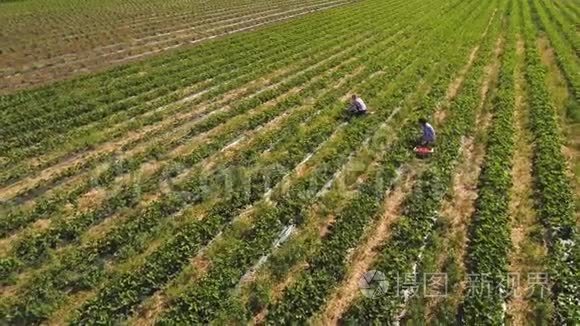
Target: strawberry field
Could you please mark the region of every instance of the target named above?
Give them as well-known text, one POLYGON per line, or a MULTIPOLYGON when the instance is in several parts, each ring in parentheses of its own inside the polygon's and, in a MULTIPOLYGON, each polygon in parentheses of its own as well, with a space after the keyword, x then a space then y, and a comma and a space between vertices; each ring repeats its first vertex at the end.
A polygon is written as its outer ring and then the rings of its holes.
POLYGON ((309 324, 574 325, 580 321, 580 251, 578 247, 578 211, 580 130, 578 31, 580 2, 557 0, 420 0, 120 1, 0 1, 0 179, 0 320, 7 325, 52 324, 309 324), (421 131, 417 119, 426 117, 438 133, 435 151, 429 158, 418 158, 412 151, 421 131), (371 114, 346 120, 344 112, 353 93, 365 100, 371 114))

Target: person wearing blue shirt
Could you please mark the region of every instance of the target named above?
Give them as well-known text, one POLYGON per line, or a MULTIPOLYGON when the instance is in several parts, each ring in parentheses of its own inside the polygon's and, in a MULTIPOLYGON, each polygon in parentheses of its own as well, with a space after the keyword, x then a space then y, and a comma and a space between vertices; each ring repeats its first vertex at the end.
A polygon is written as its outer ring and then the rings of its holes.
POLYGON ((420 140, 420 146, 428 147, 430 148, 434 146, 436 141, 436 133, 432 125, 428 123, 426 119, 421 117, 418 121, 422 129, 422 136, 420 140))

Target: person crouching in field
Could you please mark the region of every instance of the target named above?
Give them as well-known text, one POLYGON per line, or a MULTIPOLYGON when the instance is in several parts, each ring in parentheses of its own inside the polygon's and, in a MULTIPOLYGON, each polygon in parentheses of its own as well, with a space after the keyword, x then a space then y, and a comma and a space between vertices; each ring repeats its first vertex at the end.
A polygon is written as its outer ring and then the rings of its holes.
POLYGON ((422 131, 422 135, 418 142, 418 145, 422 147, 426 147, 430 148, 434 147, 436 139, 436 133, 432 125, 428 123, 426 119, 421 117, 418 121, 421 127, 422 131))
POLYGON ((347 114, 349 118, 355 116, 361 116, 366 114, 367 113, 367 109, 366 105, 362 99, 356 95, 353 94, 351 98, 351 104, 347 109, 347 114))

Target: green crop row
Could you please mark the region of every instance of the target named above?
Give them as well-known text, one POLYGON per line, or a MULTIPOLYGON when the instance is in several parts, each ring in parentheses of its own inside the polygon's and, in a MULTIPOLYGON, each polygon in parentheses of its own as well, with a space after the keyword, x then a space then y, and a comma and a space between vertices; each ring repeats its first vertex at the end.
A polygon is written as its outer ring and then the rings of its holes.
POLYGON ((548 17, 550 22, 556 25, 557 30, 559 30, 561 35, 564 37, 566 42, 570 47, 573 52, 577 57, 580 52, 580 42, 577 36, 574 24, 570 24, 564 21, 561 14, 555 10, 554 3, 550 1, 541 0, 540 3, 541 9, 537 7, 545 13, 546 17, 548 17))
MULTIPOLYGON (((92 225, 114 213, 124 207, 131 207, 139 202, 140 197, 138 192, 146 192, 150 189, 155 191, 162 179, 155 178, 147 180, 138 187, 131 185, 121 188, 119 193, 114 195, 96 210, 88 213, 77 214, 74 218, 64 216, 60 219, 55 220, 49 229, 39 231, 35 231, 14 244, 12 257, 28 263, 38 263, 40 259, 46 258, 47 250, 56 246, 74 240, 92 225)), ((197 163, 225 146, 241 134, 245 130, 250 130, 271 121, 280 114, 301 103, 298 94, 283 101, 269 110, 253 116, 243 116, 238 123, 229 124, 229 128, 225 132, 191 152, 186 157, 177 159, 182 164, 179 170, 183 170, 197 163)), ((340 57, 329 63, 296 78, 277 92, 282 94, 293 86, 315 77, 330 67, 339 63, 340 57)), ((306 93, 312 90, 323 90, 325 83, 313 82, 302 93, 306 93)), ((257 101, 249 101, 250 105, 262 103, 261 99, 257 101)), ((268 96, 275 97, 278 93, 270 92, 268 96)), ((160 178, 168 173, 158 173, 160 178)), ((303 112, 302 119, 307 117, 303 112)), ((164 197, 157 201, 163 202, 164 197)), ((176 174, 180 171, 170 171, 176 174)))
MULTIPOLYGON (((511 19, 505 36, 506 42, 494 100, 490 130, 487 137, 486 154, 478 184, 478 195, 475 206, 475 212, 472 220, 468 252, 468 269, 470 274, 483 276, 491 287, 490 291, 474 291, 467 296, 463 308, 464 321, 468 324, 476 324, 481 322, 485 324, 502 324, 505 320, 505 303, 510 291, 508 287, 508 254, 511 247, 511 236, 509 207, 512 182, 511 170, 514 147, 515 67, 515 31, 513 26, 511 19)), ((508 14, 514 12, 510 10, 508 14)))
MULTIPOLYGON (((22 141, 28 143, 42 139, 44 129, 36 129, 36 127, 55 128, 54 130, 50 129, 45 132, 55 131, 67 131, 73 127, 85 125, 83 122, 91 122, 96 119, 90 119, 98 117, 103 114, 91 106, 87 105, 78 107, 78 103, 70 103, 77 106, 76 114, 72 116, 69 115, 71 109, 63 110, 52 110, 40 116, 31 116, 30 119, 15 121, 7 121, 11 123, 6 130, 2 130, 2 133, 6 133, 12 137, 6 137, 6 141, 12 140, 17 141, 22 141), (83 111, 91 109, 91 114, 87 116, 83 111), (48 124, 43 121, 50 122, 60 122, 60 124, 48 124), (21 131, 24 129, 28 131, 23 135, 21 131), (33 137, 23 137, 28 135, 33 137)), ((227 69, 227 65, 221 65, 211 65, 204 70, 200 70, 200 65, 196 66, 194 71, 184 69, 177 71, 170 75, 162 74, 152 76, 149 78, 160 78, 162 83, 166 86, 171 82, 186 86, 192 83, 187 81, 193 77, 197 78, 215 70, 218 72, 227 69)), ((128 97, 131 103, 137 103, 143 100, 137 96, 143 94, 142 89, 147 85, 140 84, 138 89, 133 89, 129 92, 125 91, 118 95, 126 101, 128 97)), ((270 60, 271 58, 264 51, 258 55, 262 58, 270 60)), ((22 115, 13 115, 17 118, 22 115)), ((118 89, 115 93, 119 93, 118 89)))
MULTIPOLYGON (((57 182, 63 178, 80 170, 88 169, 92 165, 111 157, 116 153, 111 153, 107 155, 93 160, 86 159, 81 165, 74 166, 69 169, 62 172, 61 175, 54 176, 51 180, 43 183, 44 186, 50 185, 57 182)), ((331 43, 325 42, 314 48, 319 50, 321 56, 310 56, 310 60, 302 63, 296 69, 292 69, 288 74, 284 74, 272 80, 272 82, 281 82, 285 77, 290 76, 302 70, 310 64, 311 65, 316 62, 316 59, 323 58, 325 54, 324 50, 331 43)), ((154 132, 149 132, 138 141, 143 141, 158 136, 163 133, 167 133, 174 125, 181 123, 178 119, 163 128, 154 130, 154 132)), ((207 130, 216 125, 214 118, 214 123, 203 122, 204 116, 199 117, 194 117, 195 119, 191 122, 198 122, 191 127, 200 128, 200 130, 207 130)), ((151 155, 158 156, 163 152, 162 147, 153 144, 141 155, 151 155), (151 148, 157 148, 154 150, 151 148)), ((38 194, 38 189, 34 188, 31 188, 16 196, 15 199, 24 196, 33 191, 38 194)), ((125 151, 130 149, 138 144, 138 142, 132 141, 130 143, 123 145, 122 150, 125 151)), ((189 133, 184 135, 180 140, 184 141, 197 134, 194 130, 190 130, 189 133)), ((239 95, 241 96, 247 96, 252 95, 252 90, 249 91, 239 95)), ((174 139, 172 143, 163 145, 164 146, 173 146, 178 140, 174 139)), ((207 112, 213 107, 219 108, 218 104, 214 105, 212 104, 209 109, 203 110, 207 112)), ((299 57, 295 55, 289 56, 289 58, 294 60, 299 57)), ((232 112, 241 113, 235 107, 232 108, 232 112)), ((246 109, 246 110, 251 108, 251 106, 241 106, 240 108, 246 109)), ((345 42, 345 46, 353 43, 345 42)), ((101 172, 106 175, 108 171, 101 172)), ((233 118, 233 113, 228 115, 233 118)), ((344 40, 337 39, 337 41, 342 41, 344 40)), ((299 52, 300 52, 300 49, 295 49, 299 52)), ((218 110, 219 113, 225 113, 218 110)), ((353 38, 353 42, 357 40, 353 38)), ((233 99, 227 102, 231 102, 233 99)))
POLYGON ((567 169, 566 162, 561 150, 562 140, 558 123, 551 96, 545 86, 546 69, 542 64, 535 44, 536 32, 530 24, 530 19, 524 19, 526 44, 525 52, 526 56, 525 73, 528 89, 531 127, 534 138, 535 155, 533 160, 534 186, 537 212, 542 222, 546 228, 549 241, 548 248, 550 260, 548 265, 552 284, 552 292, 555 309, 556 324, 574 324, 580 315, 579 303, 578 299, 580 274, 580 266, 578 252, 578 237, 577 228, 574 216, 574 203, 570 182, 566 173, 567 169))
POLYGON ((553 7, 557 12, 565 17, 566 23, 572 26, 578 22, 578 10, 572 3, 568 3, 564 1, 556 1, 553 3, 553 7), (576 13, 574 12, 576 9, 576 13))
MULTIPOLYGON (((12 123, 6 116, 6 123, 16 128, 14 139, 20 142, 25 140, 28 136, 20 131, 26 126, 19 125, 18 121, 30 121, 48 118, 56 123, 46 125, 44 120, 39 122, 39 127, 44 128, 49 125, 63 130, 46 130, 47 135, 37 129, 30 130, 30 135, 47 143, 58 145, 62 152, 62 136, 70 140, 81 139, 81 142, 67 142, 74 144, 72 151, 77 151, 87 147, 83 140, 87 138, 87 134, 91 135, 90 146, 119 137, 135 127, 151 124, 185 107, 214 97, 254 79, 265 72, 292 62, 295 56, 289 56, 278 47, 272 47, 248 53, 235 61, 208 63, 193 62, 191 66, 194 70, 188 69, 187 62, 176 61, 179 70, 175 72, 162 71, 149 73, 135 81, 141 88, 154 86, 154 92, 135 90, 117 95, 121 101, 88 97, 80 98, 73 103, 59 105, 57 110, 49 106, 51 114, 64 114, 73 119, 85 119, 79 123, 79 130, 66 127, 65 117, 57 116, 47 117, 33 112, 39 105, 35 104, 29 109, 21 111, 33 115, 29 117, 16 114, 12 123), (197 83, 201 83, 190 92, 194 93, 207 90, 211 86, 219 85, 190 103, 167 109, 153 115, 149 114, 135 121, 135 116, 147 113, 154 109, 178 100, 185 96, 176 91, 197 83), (105 112, 118 112, 108 118, 95 124, 87 123, 94 120, 89 115, 100 116, 105 112), (254 66, 257 60, 262 62, 258 69, 254 66), (82 113, 84 109, 88 110, 86 119, 82 113), (111 131, 105 126, 115 126, 111 131), (74 109, 78 104, 82 107, 74 109), (104 128, 107 132, 103 133, 104 128)), ((45 164, 38 166, 21 166, 16 170, 10 169, 8 174, 11 178, 37 170, 53 160, 43 160, 45 164)), ((300 44, 303 50, 295 49, 298 57, 309 58, 308 52, 302 51, 307 48, 301 41, 301 37, 285 41, 284 45, 290 47, 300 44)), ((334 26, 335 22, 327 25, 323 24, 319 35, 341 31, 340 25, 334 26)), ((27 148, 15 143, 15 151, 25 152, 27 148)), ((108 96, 119 92, 120 87, 113 86, 108 96)), ((31 148, 36 151, 49 145, 39 144, 31 148)), ((221 53, 212 57, 222 57, 224 49, 215 49, 221 53)), ((354 27, 362 25, 356 23, 356 17, 352 17, 354 27)), ((304 29, 299 33, 311 33, 310 29, 304 29)), ((237 55, 231 54, 233 60, 237 55)), ((64 154, 68 153, 70 149, 66 149, 64 154)), ((21 152, 17 157, 22 157, 21 152)), ((340 33, 336 37, 342 37, 340 33)), ((10 140, 6 137, 6 143, 10 140)))
MULTIPOLYGON (((254 5, 256 11, 245 12, 228 19, 225 15, 205 19, 177 21, 170 19, 166 19, 152 26, 146 24, 143 30, 130 31, 120 25, 123 21, 115 21, 116 32, 104 34, 100 33, 92 37, 82 33, 74 35, 69 34, 63 35, 55 40, 47 37, 32 43, 31 49, 18 49, 19 42, 13 42, 10 37, 6 43, 13 44, 3 54, 12 65, 0 71, 3 76, 13 76, 12 83, 3 84, 9 88, 20 88, 18 83, 30 83, 32 78, 32 84, 46 82, 46 76, 54 75, 59 78, 75 74, 74 68, 87 68, 91 70, 119 61, 125 61, 145 55, 160 52, 164 47, 172 48, 202 41, 210 37, 214 37, 278 21, 293 18, 294 16, 307 14, 313 11, 320 11, 349 4, 350 0, 340 0, 334 1, 317 0, 315 1, 303 1, 292 6, 277 6, 270 10, 260 10, 260 6, 254 5), (119 27, 123 30, 124 39, 119 40, 119 27), (34 65, 29 65, 32 58, 36 60, 34 65), (170 25, 169 31, 163 27, 170 25)), ((29 26, 20 24, 19 40, 36 39, 38 35, 22 35, 29 26)), ((83 16, 89 19, 96 16, 96 12, 83 16)), ((46 18, 36 12, 36 20, 46 18)), ((88 22, 83 22, 82 27, 85 28, 88 22)), ((43 29, 42 37, 48 30, 43 29)), ((44 24, 37 22, 31 26, 44 24)), ((104 27, 101 23, 100 28, 104 27)))
MULTIPOLYGON (((306 178, 301 179, 286 192, 279 194, 275 192, 272 198, 276 206, 257 207, 253 215, 256 221, 247 232, 242 233, 241 239, 232 242, 232 247, 224 251, 224 255, 218 255, 215 259, 216 263, 207 276, 202 279, 202 283, 186 287, 178 298, 171 303, 172 307, 162 319, 160 323, 201 322, 206 322, 214 318, 223 306, 224 299, 229 289, 236 285, 237 281, 243 274, 269 247, 282 227, 289 223, 298 223, 299 225, 303 222, 302 207, 312 204, 316 194, 334 174, 336 170, 348 159, 349 155, 373 128, 369 129, 369 121, 363 124, 357 121, 355 129, 353 124, 349 125, 342 136, 335 138, 333 150, 325 156, 321 167, 316 169, 306 178), (199 310, 199 314, 195 315, 188 314, 189 309, 199 310)), ((389 102, 389 106, 393 107, 397 103, 389 102)))
MULTIPOLYGON (((56 305, 63 299, 65 294, 64 290, 70 288, 79 290, 87 287, 92 288, 102 279, 103 259, 124 247, 142 245, 138 239, 142 234, 155 230, 155 226, 172 217, 186 205, 203 199, 201 191, 203 185, 202 181, 194 176, 179 188, 184 191, 188 189, 188 184, 196 188, 192 190, 192 197, 184 197, 173 195, 167 195, 136 213, 134 218, 116 226, 103 237, 63 253, 60 258, 39 273, 24 286, 23 294, 17 307, 10 308, 12 314, 20 314, 21 316, 8 318, 25 318, 30 321, 45 315, 54 309, 54 306, 50 306, 40 311, 28 311, 33 307, 51 302, 56 305), (63 276, 63 272, 69 270, 73 272, 69 276, 63 276), (47 289, 53 290, 46 295, 39 295, 47 289), (58 283, 53 282, 58 279, 58 283)), ((236 162, 249 164, 262 150, 252 148, 245 154, 241 154, 243 159, 236 162)), ((281 134, 268 134, 269 137, 257 143, 265 149, 269 146, 269 140, 281 134)), ((291 133, 302 120, 296 118, 287 131, 291 133)), ((232 198, 231 203, 240 203, 232 198)), ((294 102, 300 99, 293 98, 294 102)))
MULTIPOLYGON (((110 153, 108 154, 99 156, 95 158, 83 160, 80 164, 75 165, 59 174, 52 177, 50 184, 60 182, 58 181, 71 175, 75 175, 80 170, 85 170, 90 168, 94 165, 115 155, 115 153, 110 153)), ((162 132, 166 132, 171 129, 171 125, 164 127, 163 129, 148 133, 142 137, 149 138, 157 136, 162 132)), ((19 195, 19 197, 26 196, 31 193, 35 195, 39 193, 40 182, 34 187, 32 187, 19 195)), ((163 115, 153 117, 152 121, 147 121, 148 124, 156 121, 163 117, 167 116, 172 113, 172 109, 163 110, 163 115)), ((344 31, 338 30, 337 38, 334 40, 337 42, 343 42, 342 38, 345 38, 344 31)), ((308 53, 299 56, 295 55, 285 57, 293 61, 299 57, 309 57, 308 53)), ((349 24, 350 28, 352 29, 360 25, 359 20, 349 24)), ((132 142, 123 146, 123 150, 126 150, 132 146, 137 145, 132 142)), ((301 66, 296 69, 292 69, 292 72, 288 72, 288 74, 284 74, 284 77, 290 75, 296 71, 300 71, 301 66)), ((21 166, 21 170, 29 173, 31 170, 25 165, 21 166)), ((7 175, 17 175, 20 174, 10 170, 7 175)), ((297 48, 295 52, 299 53, 304 52, 297 48)), ((43 184, 43 189, 45 188, 48 181, 43 184)), ((328 42, 321 42, 327 47, 328 42)), ((352 38, 353 41, 356 41, 356 38, 352 38)), ((254 73, 252 76, 259 76, 254 73)), ((318 49, 318 46, 313 48, 318 49)), ((109 133, 109 136, 114 136, 109 133)), ((244 96, 241 93, 240 96, 244 96)))

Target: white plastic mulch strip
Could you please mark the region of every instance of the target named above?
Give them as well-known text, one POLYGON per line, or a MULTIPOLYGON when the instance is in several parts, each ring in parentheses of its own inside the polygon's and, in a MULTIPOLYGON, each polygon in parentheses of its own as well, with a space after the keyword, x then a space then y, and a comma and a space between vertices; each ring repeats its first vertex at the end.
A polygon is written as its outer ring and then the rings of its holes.
POLYGON ((284 227, 279 233, 277 237, 272 244, 272 248, 269 253, 262 256, 255 265, 250 268, 241 278, 238 283, 234 291, 235 292, 239 292, 242 284, 253 277, 258 269, 265 264, 274 251, 278 248, 285 242, 286 242, 296 229, 296 225, 292 224, 284 227))

